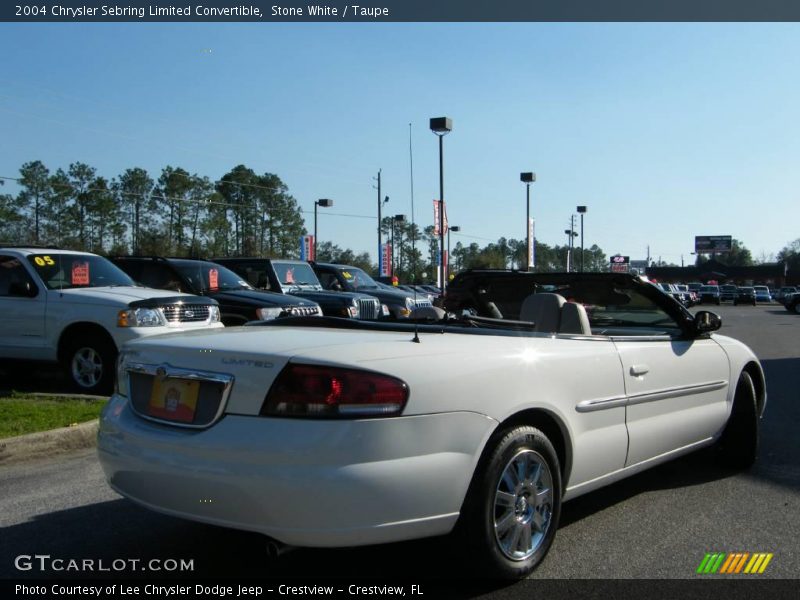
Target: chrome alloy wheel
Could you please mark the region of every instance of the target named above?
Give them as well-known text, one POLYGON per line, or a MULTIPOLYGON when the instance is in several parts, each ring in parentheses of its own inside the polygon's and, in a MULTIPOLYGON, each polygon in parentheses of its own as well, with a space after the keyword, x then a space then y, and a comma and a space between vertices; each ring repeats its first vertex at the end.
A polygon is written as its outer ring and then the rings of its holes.
POLYGON ((533 555, 542 543, 550 526, 553 501, 553 483, 550 469, 545 459, 537 452, 527 449, 522 449, 510 459, 503 471, 497 486, 493 509, 495 538, 502 553, 511 560, 522 561, 533 555))
POLYGON ((89 388, 96 386, 99 382, 103 373, 103 363, 102 358, 98 352, 93 347, 82 347, 75 351, 71 363, 71 372, 73 380, 82 387, 89 388))

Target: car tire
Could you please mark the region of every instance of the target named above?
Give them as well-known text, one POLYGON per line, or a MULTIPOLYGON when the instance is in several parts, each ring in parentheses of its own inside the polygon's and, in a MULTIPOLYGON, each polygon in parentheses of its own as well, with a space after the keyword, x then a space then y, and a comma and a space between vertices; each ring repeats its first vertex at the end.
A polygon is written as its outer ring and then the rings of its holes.
POLYGON ((72 387, 78 392, 88 394, 107 395, 112 392, 115 363, 117 350, 112 340, 99 334, 80 335, 67 342, 63 356, 63 365, 66 371, 72 387))
POLYGON ((716 304, 717 306, 721 305, 721 300, 719 299, 716 300, 716 304))
POLYGON ((751 377, 748 373, 743 371, 739 377, 734 397, 731 413, 718 443, 719 457, 721 462, 726 466, 740 470, 747 469, 756 461, 759 437, 759 420, 755 387, 751 377))
POLYGON ((531 573, 546 555, 556 534, 561 507, 561 478, 558 458, 552 444, 543 432, 531 426, 517 426, 495 435, 487 448, 470 485, 456 532, 465 543, 467 557, 482 575, 506 579, 520 579, 531 573))

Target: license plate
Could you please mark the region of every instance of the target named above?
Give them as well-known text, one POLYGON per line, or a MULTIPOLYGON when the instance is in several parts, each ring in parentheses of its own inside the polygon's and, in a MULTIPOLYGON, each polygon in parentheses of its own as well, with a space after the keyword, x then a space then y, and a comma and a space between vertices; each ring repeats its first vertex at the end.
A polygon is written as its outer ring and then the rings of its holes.
POLYGON ((155 377, 148 407, 148 414, 154 417, 186 423, 190 423, 194 420, 199 392, 199 382, 190 380, 169 378, 163 379, 155 377))

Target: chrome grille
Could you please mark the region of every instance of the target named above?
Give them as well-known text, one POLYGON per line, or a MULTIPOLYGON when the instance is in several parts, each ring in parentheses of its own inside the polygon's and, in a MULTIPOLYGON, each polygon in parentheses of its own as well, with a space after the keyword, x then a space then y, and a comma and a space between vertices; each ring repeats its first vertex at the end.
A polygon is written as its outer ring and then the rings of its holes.
POLYGON ((318 307, 314 306, 295 306, 293 307, 288 307, 285 312, 286 316, 314 316, 319 315, 319 311, 318 307))
POLYGON ((418 308, 424 307, 428 307, 432 306, 432 302, 430 300, 417 298, 415 302, 415 307, 418 308))
POLYGON ((200 322, 208 320, 209 316, 209 305, 195 304, 177 304, 161 307, 167 321, 172 323, 181 322, 200 322))
POLYGON ((381 312, 381 305, 379 300, 375 298, 358 299, 359 313, 359 318, 363 320, 373 320, 378 318, 381 312))

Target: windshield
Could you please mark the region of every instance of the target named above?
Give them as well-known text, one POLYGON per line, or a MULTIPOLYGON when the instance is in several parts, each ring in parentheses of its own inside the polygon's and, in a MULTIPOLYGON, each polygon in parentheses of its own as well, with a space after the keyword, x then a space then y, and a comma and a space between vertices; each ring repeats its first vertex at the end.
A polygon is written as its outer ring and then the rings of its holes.
POLYGON ((701 291, 704 292, 715 292, 719 291, 719 290, 718 286, 714 286, 708 285, 706 286, 702 286, 701 291))
POLYGON ((134 281, 126 274, 107 259, 96 255, 70 254, 37 254, 28 256, 28 259, 48 289, 59 289, 82 288, 112 286, 135 286, 134 281))
POLYGON ((378 284, 367 274, 361 269, 353 267, 345 268, 340 271, 342 275, 354 290, 377 289, 379 288, 378 284))
POLYGON ((184 278, 189 281, 195 292, 217 291, 248 290, 255 289, 235 273, 220 265, 214 263, 201 261, 177 263, 172 264, 184 278))
POLYGON ((304 287, 312 287, 316 289, 321 289, 322 287, 320 282, 310 265, 306 263, 282 263, 273 261, 272 265, 281 287, 293 287, 297 288, 304 287))

